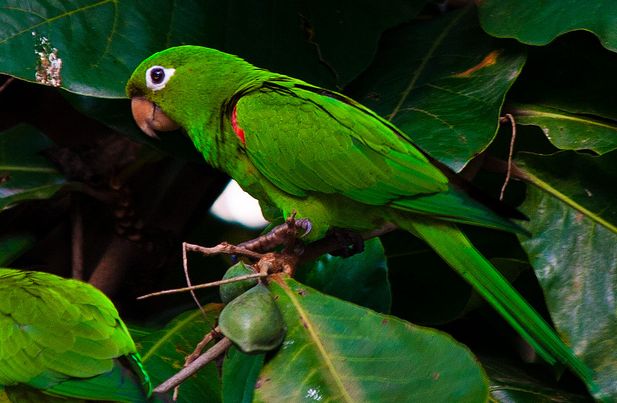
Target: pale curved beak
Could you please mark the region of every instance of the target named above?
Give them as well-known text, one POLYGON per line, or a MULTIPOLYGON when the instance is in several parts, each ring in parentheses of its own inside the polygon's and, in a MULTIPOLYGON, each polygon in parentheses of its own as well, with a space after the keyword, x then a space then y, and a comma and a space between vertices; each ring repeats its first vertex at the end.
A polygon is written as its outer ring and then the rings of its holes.
POLYGON ((140 129, 150 137, 157 138, 156 131, 170 131, 178 129, 179 125, 171 119, 154 103, 142 97, 133 97, 131 101, 131 108, 133 116, 140 129))

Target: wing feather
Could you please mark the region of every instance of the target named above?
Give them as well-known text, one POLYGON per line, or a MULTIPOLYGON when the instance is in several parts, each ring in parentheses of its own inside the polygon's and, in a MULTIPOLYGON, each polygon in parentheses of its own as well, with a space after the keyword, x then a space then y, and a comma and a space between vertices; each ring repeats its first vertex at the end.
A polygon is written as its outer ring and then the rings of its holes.
MULTIPOLYGON (((359 202, 371 205, 386 205, 395 209, 435 216, 452 221, 524 233, 521 228, 504 217, 510 209, 502 208, 498 202, 486 203, 490 198, 474 196, 461 189, 454 173, 437 166, 420 150, 414 145, 411 139, 378 115, 347 97, 283 77, 246 92, 235 101, 237 122, 244 132, 246 153, 256 168, 277 187, 290 194, 303 197, 312 192, 342 195, 359 202), (456 178, 453 183, 447 176, 456 178)), ((521 218, 519 213, 510 216, 521 218)))
POLYGON ((273 88, 271 83, 241 97, 237 102, 236 109, 238 124, 244 130, 247 154, 255 166, 273 183, 285 192, 298 196, 305 196, 310 192, 337 193, 366 204, 381 205, 403 197, 435 193, 447 190, 448 179, 409 141, 373 113, 340 95, 332 97, 319 92, 317 88, 287 84, 273 88))

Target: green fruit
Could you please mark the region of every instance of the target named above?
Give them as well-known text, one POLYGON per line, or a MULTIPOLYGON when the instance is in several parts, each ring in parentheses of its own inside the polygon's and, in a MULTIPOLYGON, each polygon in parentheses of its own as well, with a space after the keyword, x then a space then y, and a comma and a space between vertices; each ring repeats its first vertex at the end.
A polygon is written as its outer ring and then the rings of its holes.
MULTIPOLYGON (((242 294, 257 284, 257 279, 250 279, 221 285, 219 289, 220 295, 222 302, 226 304, 242 294)), ((222 279, 228 279, 254 273, 256 272, 242 262, 239 262, 228 269, 222 279)))
POLYGON ((259 284, 244 293, 225 306, 219 317, 219 325, 222 333, 240 348, 244 353, 256 353, 269 351, 279 346, 283 339, 286 331, 283 318, 270 292, 265 285, 259 284))

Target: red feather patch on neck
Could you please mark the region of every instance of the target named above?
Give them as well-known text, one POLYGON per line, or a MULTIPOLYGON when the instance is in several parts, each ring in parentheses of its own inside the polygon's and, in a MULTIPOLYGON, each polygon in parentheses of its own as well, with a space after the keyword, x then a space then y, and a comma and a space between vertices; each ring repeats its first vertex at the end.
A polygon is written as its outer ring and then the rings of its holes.
POLYGON ((237 112, 237 107, 234 107, 232 114, 231 119, 232 128, 234 132, 243 144, 245 144, 245 134, 243 129, 238 125, 237 112))

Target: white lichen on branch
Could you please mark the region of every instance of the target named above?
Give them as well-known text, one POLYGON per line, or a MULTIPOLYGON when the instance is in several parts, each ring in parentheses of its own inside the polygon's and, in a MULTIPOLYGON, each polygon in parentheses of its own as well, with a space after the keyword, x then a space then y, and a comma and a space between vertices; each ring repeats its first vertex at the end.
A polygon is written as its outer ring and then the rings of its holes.
POLYGON ((58 87, 62 85, 62 79, 61 75, 62 65, 62 59, 58 55, 58 49, 53 47, 47 37, 39 35, 35 32, 32 32, 35 44, 35 48, 34 52, 37 57, 37 66, 35 76, 35 80, 39 83, 55 87, 58 87))

